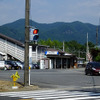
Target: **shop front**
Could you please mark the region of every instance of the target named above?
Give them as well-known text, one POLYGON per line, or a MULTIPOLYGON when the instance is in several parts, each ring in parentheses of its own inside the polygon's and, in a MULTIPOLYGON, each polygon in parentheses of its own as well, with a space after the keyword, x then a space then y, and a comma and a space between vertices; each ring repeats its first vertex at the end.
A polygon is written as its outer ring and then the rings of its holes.
MULTIPOLYGON (((51 49, 49 49, 49 50, 45 52, 46 58, 47 56, 48 62, 49 64, 46 63, 45 65, 46 68, 49 69, 65 69, 78 67, 76 65, 76 60, 77 62, 76 56, 72 54, 66 53, 62 51, 51 49), (48 66, 46 66, 46 65, 50 65, 48 66)), ((44 62, 46 62, 46 61, 45 59, 44 62)))
POLYGON ((71 57, 61 56, 55 56, 51 55, 53 56, 50 55, 46 57, 49 58, 51 61, 51 68, 56 69, 61 69, 74 68, 76 59, 75 57, 71 57))

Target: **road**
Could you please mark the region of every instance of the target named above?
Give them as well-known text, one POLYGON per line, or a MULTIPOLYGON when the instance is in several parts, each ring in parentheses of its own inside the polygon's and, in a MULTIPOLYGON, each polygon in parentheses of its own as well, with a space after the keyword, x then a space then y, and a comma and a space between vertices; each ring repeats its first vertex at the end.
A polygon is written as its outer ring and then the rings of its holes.
MULTIPOLYGON (((86 99, 88 100, 96 98, 99 100, 100 96, 100 94, 97 95, 99 96, 94 96, 98 93, 94 93, 93 96, 89 95, 93 92, 100 92, 100 76, 86 76, 84 73, 84 68, 81 68, 77 69, 64 69, 60 70, 56 69, 48 70, 31 70, 31 75, 30 73, 31 79, 31 84, 34 84, 40 86, 42 88, 44 88, 55 89, 53 90, 57 92, 53 92, 55 93, 48 91, 50 92, 45 91, 46 94, 44 94, 40 96, 41 90, 40 93, 38 91, 38 95, 36 92, 36 96, 34 93, 29 95, 25 98, 31 98, 29 97, 35 98, 33 97, 39 98, 36 100, 40 100, 40 97, 42 98, 46 97, 48 98, 52 98, 52 95, 54 98, 58 98, 58 99, 59 100, 65 100, 67 100, 63 98, 73 97, 77 96, 78 99, 81 98, 80 95, 81 95, 79 91, 77 95, 76 96, 77 90, 82 92, 83 90, 82 97, 83 95, 84 94, 86 99), (83 91, 90 91, 89 93, 83 94, 86 93, 83 91), (59 96, 60 97, 58 97, 58 93, 57 96, 56 93, 57 93, 61 92, 59 96), (76 91, 75 94, 74 93, 73 95, 74 91, 76 91), (65 94, 61 93, 64 92, 65 92, 65 94), (60 88, 61 91, 59 91, 60 88), (49 94, 48 96, 46 95, 49 94), (58 90, 56 90, 57 88, 58 90)), ((17 93, 14 95, 12 94, 11 96, 11 93, 3 94, 1 92, 0 96, 2 94, 0 97, 0 100, 7 100, 5 99, 12 100, 20 100, 20 99, 25 97, 23 93, 21 92, 22 93, 17 93), (20 96, 18 95, 16 94, 20 94, 20 96)), ((8 70, 6 71, 0 70, 0 80, 7 80, 12 81, 11 75, 14 74, 15 74, 16 70, 8 70)), ((19 82, 24 82, 24 70, 18 70, 18 72, 20 76, 19 82)), ((56 99, 52 99, 52 100, 56 100, 56 99)), ((34 92, 36 91, 31 91, 34 92)), ((49 100, 51 99, 46 99, 49 100)), ((24 93, 26 93, 25 91, 24 93)))
MULTIPOLYGON (((47 70, 31 70, 31 75, 30 73, 31 79, 31 84, 39 85, 40 87, 45 88, 67 88, 68 90, 81 89, 91 88, 92 90, 97 89, 98 89, 98 88, 100 85, 100 76, 86 76, 84 73, 84 68, 79 68, 81 69, 65 69, 59 70, 61 69, 57 70, 55 69, 49 70, 45 69, 47 70)), ((16 70, 10 70, 6 71, 0 70, 0 80, 12 80, 10 76, 16 72, 16 70)), ((24 82, 24 70, 18 70, 19 76, 20 74, 20 79, 17 81, 21 82, 24 82)))

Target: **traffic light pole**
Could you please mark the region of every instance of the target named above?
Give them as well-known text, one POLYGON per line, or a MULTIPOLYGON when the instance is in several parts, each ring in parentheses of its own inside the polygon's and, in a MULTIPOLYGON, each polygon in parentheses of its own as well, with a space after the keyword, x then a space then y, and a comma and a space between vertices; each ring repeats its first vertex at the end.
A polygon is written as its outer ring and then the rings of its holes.
POLYGON ((30 5, 30 0, 26 0, 25 5, 25 50, 24 55, 25 53, 24 60, 24 86, 28 86, 29 84, 29 14, 30 10, 29 3, 30 5))

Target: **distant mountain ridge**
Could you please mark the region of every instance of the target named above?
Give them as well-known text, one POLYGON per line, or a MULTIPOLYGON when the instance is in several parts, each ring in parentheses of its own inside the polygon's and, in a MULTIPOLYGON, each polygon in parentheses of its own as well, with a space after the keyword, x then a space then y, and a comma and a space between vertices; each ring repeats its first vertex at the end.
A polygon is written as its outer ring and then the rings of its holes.
MULTIPOLYGON (((82 44, 86 42, 86 35, 88 31, 89 37, 89 41, 94 42, 92 43, 96 43, 96 30, 97 26, 95 25, 90 24, 88 23, 84 23, 77 21, 71 23, 59 22, 48 24, 42 23, 38 23, 31 20, 30 21, 30 25, 35 27, 39 29, 39 39, 44 39, 42 40, 46 39, 45 40, 49 38, 52 40, 67 41, 75 40, 80 43, 82 43, 82 44)), ((23 42, 24 42, 25 38, 25 19, 20 19, 14 22, 10 23, 0 26, 0 33, 1 33, 15 39, 20 41, 23 42)), ((98 42, 100 39, 100 31, 98 34, 98 42)))

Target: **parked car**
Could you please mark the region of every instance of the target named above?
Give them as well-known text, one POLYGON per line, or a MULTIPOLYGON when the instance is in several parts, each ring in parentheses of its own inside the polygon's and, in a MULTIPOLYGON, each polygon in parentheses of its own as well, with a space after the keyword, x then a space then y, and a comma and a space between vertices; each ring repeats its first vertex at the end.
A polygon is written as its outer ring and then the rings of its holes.
POLYGON ((24 64, 22 62, 16 61, 14 62, 21 68, 19 69, 24 69, 24 64))
POLYGON ((20 66, 17 65, 15 61, 5 61, 7 65, 8 64, 11 65, 11 69, 13 70, 17 70, 20 69, 20 66))
POLYGON ((11 65, 6 63, 6 61, 0 61, 0 69, 7 70, 11 69, 11 65))
POLYGON ((85 75, 89 75, 87 74, 92 75, 99 75, 100 73, 100 63, 98 62, 89 62, 86 66, 85 71, 85 75))
POLYGON ((32 64, 32 69, 40 69, 40 66, 37 64, 32 64))
MULTIPOLYGON (((30 70, 31 69, 40 69, 40 68, 39 64, 29 63, 30 70)), ((23 65, 23 70, 24 68, 24 63, 23 65)))
MULTIPOLYGON (((33 65, 31 64, 29 64, 30 69, 34 68, 33 67, 33 65)), ((23 62, 23 70, 25 66, 23 62)))
POLYGON ((4 70, 7 70, 11 69, 11 65, 5 61, 5 65, 4 70))

